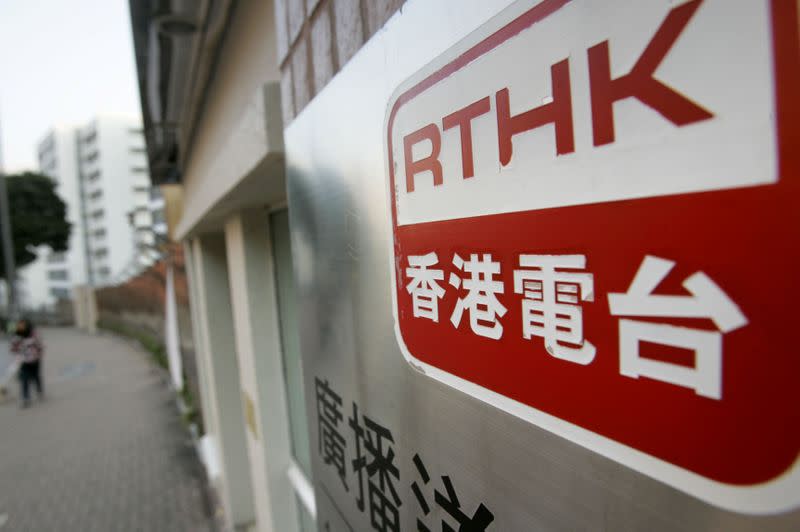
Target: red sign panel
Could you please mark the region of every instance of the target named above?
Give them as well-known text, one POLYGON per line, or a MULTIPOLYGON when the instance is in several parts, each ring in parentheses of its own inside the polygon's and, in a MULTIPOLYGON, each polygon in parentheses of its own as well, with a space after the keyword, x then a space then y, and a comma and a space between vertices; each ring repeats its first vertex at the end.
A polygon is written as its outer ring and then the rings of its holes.
POLYGON ((716 505, 750 514, 783 511, 800 504, 800 354, 794 332, 800 290, 798 137, 800 80, 796 2, 782 0, 742 2, 711 0, 636 2, 548 0, 516 3, 406 82, 394 95, 387 119, 387 146, 394 245, 394 296, 398 342, 409 362, 439 380, 716 505))

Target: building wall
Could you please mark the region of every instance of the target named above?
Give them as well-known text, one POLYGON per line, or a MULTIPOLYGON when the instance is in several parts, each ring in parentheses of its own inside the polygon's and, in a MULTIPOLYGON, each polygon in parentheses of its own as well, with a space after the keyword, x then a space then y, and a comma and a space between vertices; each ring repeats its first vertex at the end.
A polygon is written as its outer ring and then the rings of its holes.
MULTIPOLYGON (((239 1, 231 14, 215 68, 189 144, 182 148, 184 207, 177 234, 193 252, 188 254, 195 314, 195 341, 207 432, 203 440, 213 442, 209 470, 219 468, 221 482, 217 482, 229 524, 246 525, 265 531, 311 530, 316 505, 310 477, 292 450, 285 364, 285 348, 279 334, 280 313, 273 278, 275 263, 267 212, 286 205, 283 154, 283 128, 295 115, 294 94, 281 94, 292 71, 292 63, 305 54, 303 82, 297 87, 306 103, 382 24, 400 2, 353 2, 347 5, 332 1, 292 3, 302 16, 300 29, 291 42, 279 40, 288 22, 285 2, 239 1), (241 456, 231 453, 245 443, 250 480, 236 474, 241 456), (230 292, 231 317, 220 311, 228 302, 218 291, 211 306, 208 295, 213 289, 230 292), (348 43, 340 55, 334 25, 339 20, 348 43), (220 244, 227 252, 225 268, 217 263, 220 244), (253 509, 243 504, 245 491, 253 496, 253 509), (320 57, 311 61, 312 34, 320 57), (243 413, 237 413, 233 396, 241 397, 243 413), (238 365, 238 378, 227 373, 232 364, 238 365)), ((299 414, 293 423, 304 424, 305 418, 299 414)))
POLYGON ((106 284, 125 280, 151 264, 153 251, 141 250, 141 246, 152 248, 156 242, 155 232, 165 233, 165 226, 153 228, 153 218, 164 207, 157 194, 153 200, 141 121, 135 117, 102 115, 81 127, 64 125, 52 128, 37 145, 38 171, 56 180, 58 194, 67 206, 67 220, 72 224, 68 250, 64 252, 53 252, 45 247, 40 248, 38 260, 19 272, 25 294, 25 306, 29 308, 51 307, 58 299, 71 299, 73 286, 89 283, 106 284))
POLYGON ((46 246, 42 246, 37 249, 38 258, 33 262, 18 270, 17 275, 18 280, 16 286, 18 302, 19 307, 24 311, 34 311, 49 307, 55 303, 55 299, 48 289, 48 265, 46 258, 49 250, 46 246))
POLYGON ((81 170, 83 181, 83 198, 87 218, 86 227, 90 279, 93 284, 104 285, 123 280, 148 264, 141 260, 140 244, 150 245, 154 243, 151 231, 152 217, 149 207, 150 183, 141 125, 137 118, 100 116, 79 131, 79 147, 81 170))
POLYGON ((284 122, 288 125, 325 86, 332 78, 357 52, 366 41, 382 27, 392 14, 402 6, 404 0, 275 0, 276 35, 278 58, 281 69, 281 87, 284 122))
POLYGON ((709 522, 727 530, 796 529, 798 514, 780 516, 770 523, 716 509, 488 404, 452 390, 405 362, 393 332, 391 286, 391 228, 385 181, 383 120, 393 92, 408 78, 496 16, 511 18, 514 10, 531 6, 513 0, 411 0, 393 17, 402 2, 369 0, 275 0, 274 2, 240 1, 230 20, 204 104, 199 106, 193 143, 182 147, 186 207, 179 234, 188 248, 195 344, 209 440, 213 445, 228 524, 262 530, 296 530, 297 522, 281 526, 295 499, 303 498, 302 472, 293 478, 285 402, 286 344, 275 331, 282 327, 277 262, 268 213, 288 207, 313 468, 309 503, 293 504, 317 516, 319 530, 366 530, 375 527, 372 489, 365 510, 357 488, 373 483, 379 473, 356 472, 353 452, 362 453, 358 425, 365 420, 389 432, 401 504, 397 510, 405 530, 441 521, 477 527, 481 513, 497 519, 488 530, 590 529, 653 530, 701 528, 709 522), (271 146, 264 142, 258 114, 270 114, 260 106, 264 85, 280 78, 289 192, 273 203, 259 195, 245 206, 230 201, 232 191, 244 182, 256 183, 256 190, 285 184, 280 169, 260 165, 271 146), (339 428, 347 437, 347 461, 337 471, 334 452, 323 444, 339 428), (436 505, 430 516, 419 504, 419 483, 436 505), (451 498, 449 509, 441 502, 442 484, 451 498), (431 481, 418 465, 424 455, 431 481), (282 489, 290 495, 284 505, 279 497, 282 489))
POLYGON ((186 202, 184 220, 198 219, 261 161, 267 150, 266 141, 257 130, 259 124, 253 122, 263 116, 264 86, 272 82, 277 83, 280 73, 276 60, 275 42, 269 28, 273 27, 273 11, 269 2, 246 0, 238 3, 232 14, 212 80, 208 86, 205 104, 196 122, 193 141, 184 152, 185 161, 184 182, 186 202), (234 131, 242 131, 244 135, 236 137, 234 131))
POLYGON ((38 145, 37 153, 40 172, 53 178, 57 184, 57 192, 67 206, 67 219, 71 225, 71 232, 67 252, 52 252, 43 247, 38 260, 45 264, 46 275, 43 285, 48 298, 41 303, 49 305, 57 299, 66 299, 71 297, 71 287, 75 284, 83 284, 87 281, 86 265, 84 221, 81 206, 80 179, 77 161, 77 154, 75 140, 75 129, 70 126, 58 126, 50 131, 38 145))

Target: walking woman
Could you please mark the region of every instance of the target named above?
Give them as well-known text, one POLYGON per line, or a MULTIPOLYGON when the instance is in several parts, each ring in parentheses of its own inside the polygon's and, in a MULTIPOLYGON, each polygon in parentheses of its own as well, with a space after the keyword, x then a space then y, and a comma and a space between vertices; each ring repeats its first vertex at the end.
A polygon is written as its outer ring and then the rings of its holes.
POLYGON ((17 322, 15 333, 10 342, 10 351, 17 357, 19 364, 19 376, 21 387, 21 408, 27 408, 30 403, 30 390, 31 382, 35 385, 39 399, 44 399, 44 389, 41 374, 41 362, 44 352, 44 347, 30 320, 22 319, 17 322))

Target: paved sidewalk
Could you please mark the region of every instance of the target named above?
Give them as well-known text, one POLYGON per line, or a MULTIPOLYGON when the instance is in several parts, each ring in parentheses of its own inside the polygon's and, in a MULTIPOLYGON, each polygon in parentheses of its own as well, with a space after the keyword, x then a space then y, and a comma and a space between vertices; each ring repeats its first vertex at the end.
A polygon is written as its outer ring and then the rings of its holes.
POLYGON ((163 372, 152 365, 148 355, 125 340, 111 336, 92 336, 70 329, 46 329, 42 333, 47 350, 44 361, 47 400, 20 411, 15 401, 0 404, 0 532, 97 531, 162 531, 169 532, 213 530, 205 501, 201 467, 179 418, 171 393, 165 385, 163 372))

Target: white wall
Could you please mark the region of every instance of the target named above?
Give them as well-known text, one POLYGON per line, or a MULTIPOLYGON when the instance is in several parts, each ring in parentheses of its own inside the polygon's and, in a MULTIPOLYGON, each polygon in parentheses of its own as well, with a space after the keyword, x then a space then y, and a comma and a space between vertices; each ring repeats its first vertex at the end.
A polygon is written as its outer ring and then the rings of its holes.
POLYGON ((20 283, 18 289, 20 296, 20 304, 26 309, 38 309, 52 306, 56 300, 52 293, 55 289, 70 294, 72 285, 86 283, 86 267, 84 245, 83 219, 81 209, 74 127, 62 125, 53 128, 40 142, 37 149, 40 172, 52 178, 56 183, 56 192, 65 203, 67 208, 66 219, 72 226, 68 245, 69 249, 64 254, 63 260, 57 261, 48 260, 52 250, 44 246, 37 249, 38 258, 35 262, 19 270, 20 283), (69 276, 65 279, 50 279, 48 273, 66 271, 69 276))
POLYGON ((74 128, 67 126, 59 126, 52 131, 55 142, 56 168, 54 178, 58 181, 57 192, 67 206, 67 219, 72 225, 69 243, 69 249, 66 255, 66 264, 53 264, 47 269, 68 269, 70 277, 68 281, 49 281, 50 287, 60 287, 68 289, 74 284, 84 284, 87 280, 83 218, 81 203, 80 188, 74 128))
MULTIPOLYGON (((90 142, 83 142, 80 148, 83 158, 84 176, 99 170, 99 177, 93 182, 87 182, 84 196, 90 221, 87 225, 89 246, 89 262, 95 285, 111 284, 124 280, 125 275, 134 272, 138 262, 137 236, 135 226, 146 230, 152 223, 148 207, 149 176, 146 153, 138 149, 145 148, 140 119, 133 117, 107 115, 97 117, 83 132, 95 127, 98 136, 90 142), (87 162, 85 157, 94 152, 98 153, 97 161, 87 162), (91 214, 101 210, 103 214, 94 219, 91 214), (135 227, 130 222, 129 215, 133 211, 135 227), (97 234, 97 230, 104 231, 102 235, 97 234)), ((146 244, 152 241, 149 237, 142 237, 146 244)))
POLYGON ((50 296, 47 278, 47 265, 46 258, 50 248, 41 245, 37 250, 38 258, 32 263, 18 270, 17 294, 19 307, 22 311, 37 310, 51 305, 56 301, 50 296))

